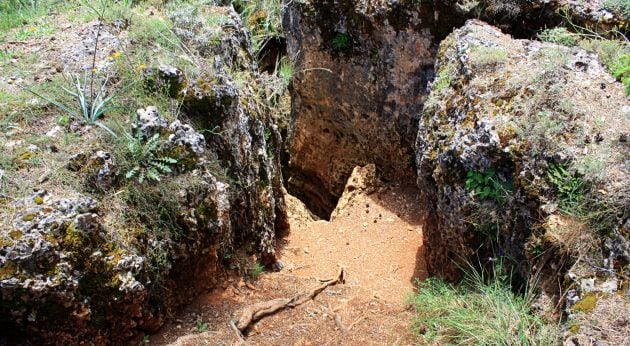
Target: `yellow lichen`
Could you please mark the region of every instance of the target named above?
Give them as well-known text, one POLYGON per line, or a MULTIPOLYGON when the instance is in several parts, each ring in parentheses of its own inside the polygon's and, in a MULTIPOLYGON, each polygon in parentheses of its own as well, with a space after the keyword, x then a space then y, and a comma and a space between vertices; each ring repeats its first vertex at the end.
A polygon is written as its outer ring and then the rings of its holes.
POLYGON ((4 265, 0 267, 0 279, 4 279, 9 278, 15 276, 17 269, 16 265, 12 262, 11 261, 7 261, 4 265))
POLYGON ((27 222, 31 221, 35 218, 36 214, 34 213, 31 213, 27 214, 22 217, 22 221, 26 221, 27 222))
POLYGON ((14 230, 9 232, 9 236, 14 240, 20 240, 22 237, 23 233, 20 231, 18 230, 14 230))
POLYGON ((34 202, 38 205, 39 205, 43 204, 44 200, 41 196, 37 196, 34 198, 34 202))
POLYGON ((0 237, 0 248, 1 248, 13 245, 13 241, 12 241, 9 239, 2 237, 0 237))
POLYGON ((71 224, 66 230, 65 234, 63 238, 63 244, 65 248, 77 251, 80 251, 84 249, 84 245, 85 241, 83 235, 75 230, 74 224, 71 224))
POLYGON ((595 293, 590 292, 585 294, 581 300, 571 307, 572 312, 576 312, 589 313, 593 311, 597 305, 598 298, 595 293))
POLYGON ((575 334, 579 332, 580 330, 580 326, 576 324, 577 325, 573 325, 569 328, 569 332, 573 334, 575 334))

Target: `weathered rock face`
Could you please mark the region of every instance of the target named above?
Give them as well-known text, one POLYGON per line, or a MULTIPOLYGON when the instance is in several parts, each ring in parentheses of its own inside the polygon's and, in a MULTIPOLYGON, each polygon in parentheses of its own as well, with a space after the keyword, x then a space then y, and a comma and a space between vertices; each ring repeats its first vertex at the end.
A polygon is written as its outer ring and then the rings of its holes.
POLYGON ((176 33, 186 42, 197 48, 202 55, 209 55, 210 59, 197 79, 188 83, 181 91, 188 116, 199 126, 210 131, 206 138, 216 157, 227 170, 229 177, 233 182, 230 204, 240 206, 231 215, 235 245, 255 243, 265 262, 274 262, 276 229, 287 228, 286 213, 282 192, 282 179, 280 158, 281 136, 272 116, 259 99, 260 86, 256 62, 253 57, 249 35, 241 23, 238 14, 230 7, 214 8, 210 11, 218 11, 229 20, 222 27, 226 32, 218 42, 204 40, 203 37, 211 36, 213 28, 208 28, 203 16, 195 17, 193 8, 175 13, 170 17, 178 28, 176 33), (240 70, 240 79, 245 78, 249 86, 238 88, 230 72, 235 69, 240 70))
POLYGON ((156 153, 178 160, 160 182, 130 183, 125 163, 130 158, 99 150, 89 150, 68 160, 67 168, 78 175, 85 184, 83 191, 67 191, 68 197, 60 198, 52 192, 40 191, 26 198, 0 201, 0 294, 0 335, 24 337, 35 343, 77 344, 88 340, 96 344, 120 344, 139 331, 155 332, 176 309, 199 293, 217 283, 221 257, 243 247, 250 253, 262 254, 262 261, 274 262, 276 232, 287 226, 280 168, 281 139, 271 116, 256 95, 257 73, 247 33, 232 8, 208 6, 196 12, 191 5, 172 16, 178 36, 200 55, 201 75, 192 82, 175 67, 161 66, 156 77, 170 81, 171 95, 182 100, 185 113, 194 126, 179 120, 168 122, 154 106, 141 109, 129 134, 145 143, 156 135, 161 139, 156 153), (111 207, 114 189, 125 196, 121 213, 115 214, 111 207), (252 90, 238 89, 230 73, 239 72, 252 90), (210 27, 204 16, 219 14, 224 19, 222 27, 210 27), (219 40, 204 40, 209 35, 219 40))
POLYGON ((288 146, 291 153, 288 188, 291 193, 302 198, 312 210, 322 217, 327 217, 334 208, 353 167, 375 162, 378 171, 385 180, 408 179, 413 176, 413 143, 415 139, 415 126, 427 95, 427 83, 434 78, 433 67, 439 42, 454 29, 464 24, 466 18, 484 18, 520 36, 533 36, 538 29, 558 23, 563 18, 554 11, 562 5, 570 5, 569 14, 584 23, 618 23, 616 17, 594 5, 587 6, 565 1, 527 0, 499 1, 346 1, 289 2, 284 19, 289 57, 296 59, 296 72, 293 84, 293 122, 288 146))
MULTIPOLYGON (((44 190, 4 205, 0 214, 4 221, 0 230, 1 244, 0 253, 1 331, 3 336, 14 335, 37 343, 60 344, 75 344, 82 340, 90 340, 98 344, 121 343, 139 330, 154 331, 164 323, 170 311, 185 303, 201 290, 211 287, 216 281, 214 275, 218 268, 218 252, 224 236, 231 235, 229 193, 229 185, 218 181, 209 170, 210 166, 191 149, 182 137, 172 132, 172 144, 165 150, 196 158, 193 171, 182 167, 177 176, 168 178, 162 187, 147 186, 128 188, 128 201, 135 201, 128 208, 146 209, 148 203, 160 204, 180 234, 147 226, 147 230, 124 229, 108 226, 98 195, 91 199, 76 192, 73 198, 58 198, 44 190)), ((114 168, 111 172, 120 181, 121 172, 98 157, 87 156, 80 174, 93 174, 85 182, 93 182, 104 173, 103 167, 114 168)), ((130 217, 140 217, 139 223, 157 224, 157 220, 142 219, 141 212, 130 217)), ((168 131, 166 122, 158 120, 164 127, 152 127, 151 131, 168 131)), ((162 118, 155 111, 153 120, 162 118)), ((179 127, 176 121, 170 128, 179 127)))
POLYGON ((284 23, 288 38, 289 56, 296 57, 296 73, 293 86, 293 103, 294 121, 290 146, 291 153, 289 191, 303 198, 309 207, 322 217, 327 217, 334 208, 353 167, 374 163, 381 174, 387 179, 408 179, 413 176, 411 143, 415 137, 414 129, 415 116, 420 113, 426 94, 425 89, 432 76, 435 48, 432 30, 433 12, 426 8, 414 12, 402 5, 361 6, 353 1, 324 1, 313 5, 293 3, 286 12, 284 23))
MULTIPOLYGON (((550 249, 542 243, 550 239, 565 250, 601 260, 609 257, 609 250, 599 251, 601 239, 618 239, 621 225, 628 216, 628 130, 628 104, 622 86, 597 62, 596 57, 580 49, 526 40, 515 40, 496 29, 479 21, 470 21, 443 41, 438 55, 436 79, 422 117, 416 145, 419 186, 430 216, 425 229, 428 247, 427 260, 430 272, 455 280, 459 271, 457 267, 481 246, 492 246, 499 255, 512 260, 523 276, 527 275, 527 255, 534 269, 541 270, 550 265, 563 274, 572 262, 539 263, 541 251, 550 249), (560 215, 573 221, 553 222, 560 215), (592 219, 588 211, 602 213, 592 219)), ((623 266, 623 254, 615 255, 616 268, 623 266)))

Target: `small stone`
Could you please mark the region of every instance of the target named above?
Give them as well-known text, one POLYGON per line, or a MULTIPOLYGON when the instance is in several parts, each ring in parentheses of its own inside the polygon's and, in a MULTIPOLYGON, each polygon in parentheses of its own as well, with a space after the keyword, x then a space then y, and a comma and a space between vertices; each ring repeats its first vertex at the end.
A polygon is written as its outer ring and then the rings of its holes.
POLYGON ((275 272, 279 272, 284 268, 284 264, 282 262, 278 261, 272 265, 272 270, 275 272))

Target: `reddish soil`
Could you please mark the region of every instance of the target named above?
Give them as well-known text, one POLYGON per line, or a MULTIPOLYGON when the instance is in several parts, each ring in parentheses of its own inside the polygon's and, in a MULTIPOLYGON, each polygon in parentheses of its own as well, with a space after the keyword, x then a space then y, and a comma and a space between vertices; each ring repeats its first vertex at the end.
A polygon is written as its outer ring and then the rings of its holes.
POLYGON ((346 284, 330 286, 312 300, 296 308, 282 310, 255 323, 246 334, 247 343, 254 345, 355 345, 369 344, 406 345, 413 343, 410 328, 414 312, 404 303, 412 292, 416 278, 426 278, 420 208, 415 188, 389 186, 368 195, 356 193, 335 213, 337 217, 330 222, 310 220, 302 205, 293 198, 289 198, 292 219, 290 232, 281 242, 279 252, 284 268, 278 273, 263 273, 258 280, 249 283, 235 277, 222 287, 200 297, 175 320, 150 338, 150 345, 229 345, 241 343, 230 328, 229 321, 238 317, 239 310, 250 304, 277 298, 289 298, 318 286, 318 279, 335 277, 339 264, 346 269, 346 284), (207 324, 207 332, 200 332, 197 327, 197 320, 207 324))

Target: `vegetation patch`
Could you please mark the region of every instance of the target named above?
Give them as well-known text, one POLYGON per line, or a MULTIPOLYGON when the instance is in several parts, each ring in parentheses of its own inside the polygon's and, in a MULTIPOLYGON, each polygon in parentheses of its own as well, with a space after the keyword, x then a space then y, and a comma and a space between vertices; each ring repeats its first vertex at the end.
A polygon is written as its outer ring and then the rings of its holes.
POLYGON ((571 311, 573 312, 590 313, 596 308, 598 299, 597 293, 589 292, 579 301, 571 307, 571 311))
POLYGON ((604 0, 603 5, 602 3, 602 8, 611 12, 619 14, 623 16, 627 19, 630 18, 630 0, 604 0))
POLYGON ((473 65, 477 67, 483 67, 491 65, 495 65, 502 62, 507 61, 508 55, 506 51, 500 48, 492 47, 479 47, 470 50, 470 58, 473 65))
POLYGON ((561 335, 558 326, 548 324, 530 311, 532 296, 529 292, 524 296, 513 293, 508 276, 500 275, 489 277, 472 269, 459 286, 453 286, 437 278, 431 278, 419 284, 418 291, 411 301, 418 313, 412 330, 420 342, 455 345, 550 345, 559 343, 561 335))

